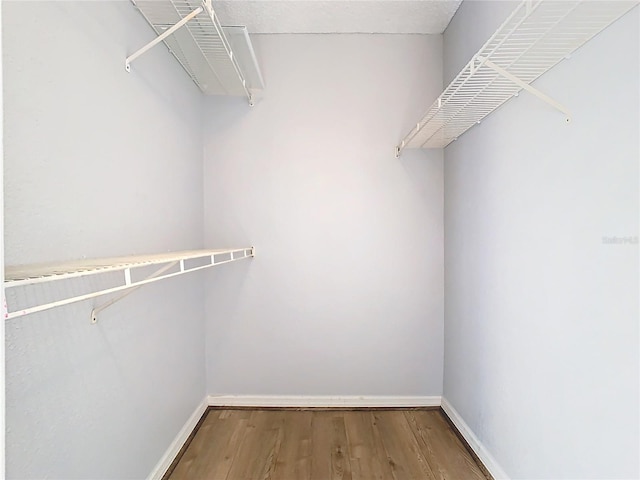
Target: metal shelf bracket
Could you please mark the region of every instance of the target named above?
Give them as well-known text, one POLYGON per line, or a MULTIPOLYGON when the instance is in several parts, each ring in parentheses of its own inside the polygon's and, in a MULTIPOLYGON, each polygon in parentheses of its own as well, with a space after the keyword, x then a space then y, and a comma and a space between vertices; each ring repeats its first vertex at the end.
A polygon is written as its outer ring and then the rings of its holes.
MULTIPOLYGON (((142 287, 144 285, 139 285, 133 287, 121 294, 105 303, 93 308, 91 312, 91 323, 93 324, 97 323, 97 314, 121 300, 142 287)), ((175 261, 159 269, 144 279, 146 281, 157 277, 174 267, 179 261, 175 261)), ((125 271, 125 284, 129 285, 131 284, 130 275, 130 268, 125 271)), ((184 260, 180 261, 182 267, 184 260)), ((183 267, 180 271, 184 271, 183 267)))
POLYGON ((204 11, 204 7, 199 7, 193 11, 153 40, 126 58, 125 63, 125 70, 130 73, 131 69, 130 64, 136 59, 142 55, 169 36, 182 27, 195 17, 204 11))
POLYGON ((565 114, 567 123, 571 121, 571 115, 568 109, 563 105, 534 87, 502 68, 486 58, 478 55, 476 58, 480 63, 480 65, 485 65, 499 74, 543 101, 559 111, 565 114))
POLYGON ((255 256, 255 247, 250 248, 237 251, 229 250, 230 259, 216 262, 214 253, 207 257, 210 259, 208 264, 204 266, 192 268, 185 267, 185 259, 176 260, 171 262, 157 270, 139 282, 137 282, 132 286, 130 268, 124 270, 125 285, 130 286, 127 290, 110 300, 92 309, 91 314, 91 324, 97 324, 97 314, 123 299, 140 288, 156 279, 160 279, 164 273, 172 269, 174 266, 179 265, 179 273, 186 273, 193 270, 198 270, 202 268, 231 262, 241 259, 255 256))

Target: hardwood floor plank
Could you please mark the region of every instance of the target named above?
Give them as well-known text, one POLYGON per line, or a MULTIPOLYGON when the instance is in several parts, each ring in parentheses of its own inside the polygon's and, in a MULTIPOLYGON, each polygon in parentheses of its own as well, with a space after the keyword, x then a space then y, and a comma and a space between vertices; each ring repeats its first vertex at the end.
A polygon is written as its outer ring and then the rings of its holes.
POLYGON ((351 480, 351 470, 343 412, 314 412, 312 427, 312 439, 311 446, 312 450, 311 479, 316 480, 351 480))
POLYGON ((390 464, 394 480, 413 480, 417 479, 434 480, 435 478, 420 448, 402 411, 380 411, 372 413, 374 432, 378 432, 377 436, 390 464))
POLYGON ((452 430, 439 411, 428 412, 420 411, 405 411, 404 414, 424 452, 428 462, 437 479, 442 480, 463 478, 471 480, 486 480, 486 478, 470 454, 452 430))
POLYGON ((222 480, 226 479, 232 459, 238 444, 238 435, 243 432, 243 427, 248 421, 249 413, 237 411, 221 411, 211 410, 187 450, 170 477, 170 480, 186 480, 206 478, 213 480, 222 480))
POLYGON ((313 413, 309 411, 297 411, 285 414, 283 426, 284 433, 282 442, 271 480, 309 480, 311 476, 312 450, 311 448, 312 438, 312 425, 313 413))
POLYGON ((346 412, 344 418, 350 455, 350 459, 353 480, 383 480, 393 478, 391 467, 387 461, 384 452, 379 452, 375 441, 371 416, 370 412, 358 411, 346 412))
POLYGON ((198 470, 194 470, 194 475, 188 480, 198 480, 204 478, 211 480, 222 480, 226 479, 247 431, 251 412, 245 411, 235 411, 223 411, 220 415, 218 424, 212 426, 210 437, 211 441, 208 443, 205 457, 202 464, 198 470), (216 433, 216 428, 220 428, 222 433, 225 437, 226 443, 216 442, 215 439, 220 433, 216 433))
POLYGON ((191 443, 172 472, 169 478, 174 480, 186 478, 187 473, 202 455, 203 445, 202 438, 206 436, 210 429, 210 425, 217 420, 219 413, 212 411, 208 411, 202 424, 198 430, 191 443))
POLYGON ((227 479, 266 480, 270 478, 274 470, 283 436, 284 412, 272 412, 256 410, 251 413, 244 436, 228 474, 227 479))

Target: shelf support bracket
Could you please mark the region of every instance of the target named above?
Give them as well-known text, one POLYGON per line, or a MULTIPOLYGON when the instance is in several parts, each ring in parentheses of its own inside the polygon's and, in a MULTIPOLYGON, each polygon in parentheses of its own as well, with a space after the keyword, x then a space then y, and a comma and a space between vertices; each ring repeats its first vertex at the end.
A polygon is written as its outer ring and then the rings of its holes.
POLYGON ((502 76, 506 78, 525 90, 542 100, 556 109, 565 114, 567 123, 571 121, 571 115, 569 111, 566 107, 542 92, 523 81, 522 80, 486 58, 478 55, 477 60, 482 64, 493 70, 502 76))
MULTIPOLYGON (((91 314, 91 323, 93 324, 97 323, 97 314, 126 297, 140 288, 145 285, 138 285, 140 286, 135 286, 125 291, 119 295, 101 305, 98 306, 92 309, 91 314)), ((172 262, 162 267, 144 279, 145 280, 156 278, 172 268, 179 263, 182 265, 183 260, 172 262)), ((125 276, 127 285, 131 283, 130 278, 130 273, 125 276)))
POLYGON ((125 71, 130 72, 131 68, 130 64, 137 58, 142 55, 186 24, 195 17, 204 11, 203 7, 199 7, 193 11, 153 40, 126 58, 125 63, 125 71))

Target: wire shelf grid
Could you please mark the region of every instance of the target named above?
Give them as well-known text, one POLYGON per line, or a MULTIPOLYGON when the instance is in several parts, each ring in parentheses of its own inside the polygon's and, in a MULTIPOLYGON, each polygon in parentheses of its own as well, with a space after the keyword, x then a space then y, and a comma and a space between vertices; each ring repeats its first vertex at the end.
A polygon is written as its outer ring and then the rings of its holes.
MULTIPOLYGON (((246 96, 251 100, 253 94, 263 88, 257 64, 251 66, 251 70, 258 72, 256 76, 245 74, 217 16, 211 7, 210 2, 194 0, 135 0, 134 4, 157 34, 161 35, 197 9, 202 8, 202 12, 195 16, 182 27, 164 39, 164 43, 204 94, 211 95, 229 95, 246 96)), ((246 60, 254 62, 253 51, 248 36, 242 38, 248 45, 243 45, 242 50, 249 50, 252 58, 246 60)))
POLYGON ((5 305, 5 320, 92 298, 107 294, 131 290, 156 281, 255 256, 255 249, 251 247, 222 249, 196 250, 147 255, 94 259, 86 259, 67 262, 12 266, 5 266, 5 289, 34 285, 103 274, 122 273, 121 281, 116 285, 104 287, 91 292, 68 296, 64 298, 12 311, 5 305), (150 266, 162 267, 147 277, 136 278, 134 274, 138 271, 144 272, 150 266))
MULTIPOLYGON (((405 137, 396 149, 398 156, 404 148, 444 148, 523 89, 523 84, 530 84, 636 5, 638 1, 624 0, 594 1, 584 0, 563 1, 544 0, 523 0, 508 18, 436 100, 416 125, 405 137), (522 83, 516 83, 512 77, 516 77, 522 83), (499 72, 501 68, 510 78, 499 72)), ((560 105, 554 105, 563 111, 560 105)))

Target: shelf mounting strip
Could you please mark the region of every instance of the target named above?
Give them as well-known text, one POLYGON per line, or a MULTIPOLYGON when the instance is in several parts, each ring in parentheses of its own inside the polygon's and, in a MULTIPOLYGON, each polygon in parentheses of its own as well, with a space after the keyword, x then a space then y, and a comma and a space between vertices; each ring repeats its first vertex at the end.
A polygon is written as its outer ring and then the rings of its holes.
POLYGON ((611 0, 603 1, 581 0, 523 0, 507 19, 448 86, 396 148, 396 158, 406 148, 444 148, 523 89, 533 94, 564 114, 568 122, 571 117, 568 109, 530 84, 597 34, 638 4, 638 0, 611 0))
POLYGON ((6 266, 4 288, 6 289, 113 272, 122 272, 122 277, 119 285, 102 288, 83 294, 70 294, 59 300, 42 302, 34 306, 10 311, 6 305, 4 315, 7 320, 112 293, 120 293, 120 295, 94 308, 91 313, 91 322, 96 324, 97 314, 144 285, 161 280, 255 256, 255 247, 185 251, 151 255, 82 260, 57 264, 40 264, 20 266, 6 266), (161 267, 144 278, 134 280, 134 273, 144 272, 145 268, 156 265, 161 267))

